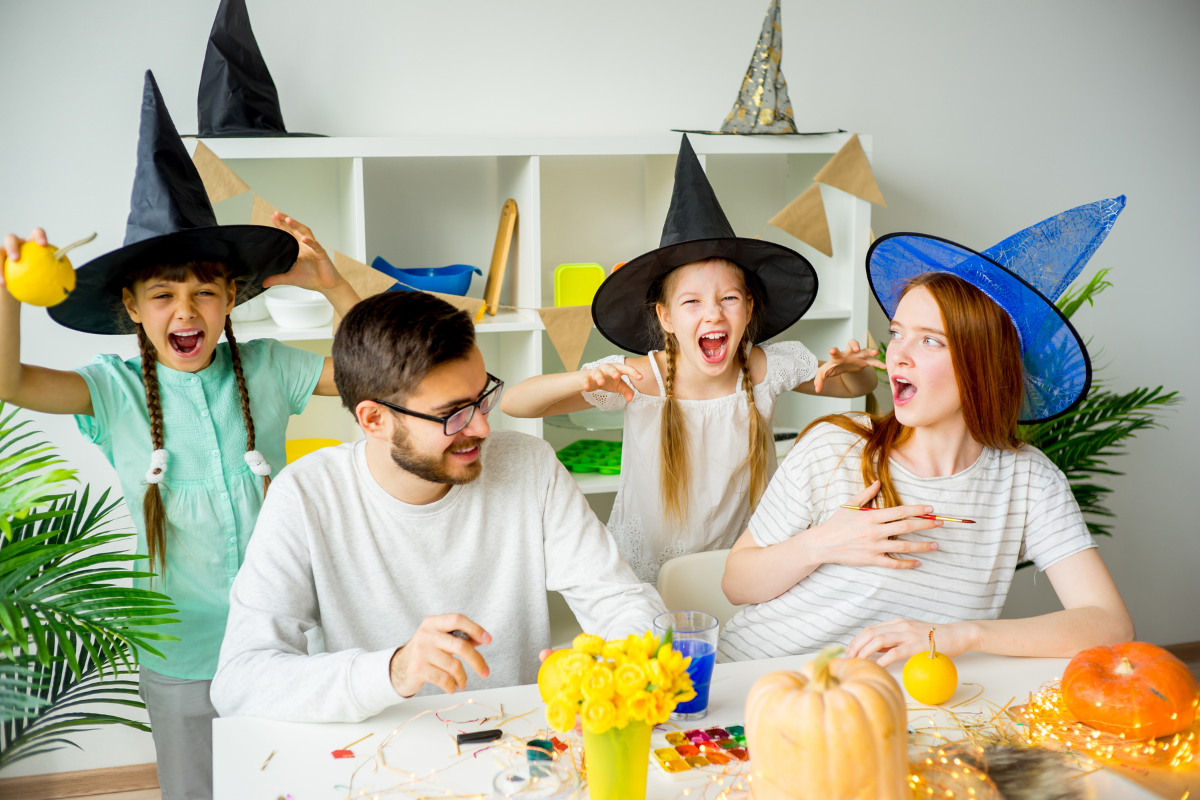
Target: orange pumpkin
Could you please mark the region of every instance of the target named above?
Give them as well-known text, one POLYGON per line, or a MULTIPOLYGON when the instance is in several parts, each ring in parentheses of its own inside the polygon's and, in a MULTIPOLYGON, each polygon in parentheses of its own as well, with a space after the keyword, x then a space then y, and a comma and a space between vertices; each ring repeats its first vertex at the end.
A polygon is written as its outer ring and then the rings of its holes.
POLYGON ((1188 728, 1195 719, 1200 690, 1194 677, 1184 663, 1161 647, 1140 641, 1110 646, 1101 646, 1082 651, 1074 657, 1064 672, 1061 682, 1062 695, 1069 710, 1079 721, 1104 732, 1122 734, 1131 739, 1146 739, 1168 736, 1188 728))
POLYGON ((879 665, 866 659, 834 659, 842 648, 828 648, 801 672, 776 672, 758 679, 747 696, 745 719, 748 747, 753 756, 754 773, 749 784, 754 800, 794 800, 798 798, 820 798, 824 800, 911 800, 907 754, 907 714, 904 698, 898 683, 879 665))

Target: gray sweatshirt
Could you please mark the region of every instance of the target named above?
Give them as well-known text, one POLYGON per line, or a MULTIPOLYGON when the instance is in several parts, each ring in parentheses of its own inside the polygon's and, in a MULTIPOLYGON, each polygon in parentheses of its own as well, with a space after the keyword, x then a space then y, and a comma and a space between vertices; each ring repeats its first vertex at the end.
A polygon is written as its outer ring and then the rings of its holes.
MULTIPOLYGON (((230 614, 210 697, 221 716, 248 715, 302 722, 359 721, 403 700, 390 685, 389 662, 397 647, 407 643, 425 616, 462 613, 491 633, 493 642, 478 649, 491 669, 485 680, 467 668, 469 690, 535 682, 540 650, 551 645, 546 590, 561 591, 585 630, 610 638, 644 632, 665 608, 654 589, 638 580, 546 441, 516 432, 496 431, 483 442, 481 476, 469 484, 454 486, 442 500, 418 507, 392 498, 369 474, 363 441, 320 450, 284 470, 270 487, 230 597, 230 614), (309 655, 305 632, 321 625, 326 652, 309 655)), ((421 694, 441 691, 427 684, 421 694)))

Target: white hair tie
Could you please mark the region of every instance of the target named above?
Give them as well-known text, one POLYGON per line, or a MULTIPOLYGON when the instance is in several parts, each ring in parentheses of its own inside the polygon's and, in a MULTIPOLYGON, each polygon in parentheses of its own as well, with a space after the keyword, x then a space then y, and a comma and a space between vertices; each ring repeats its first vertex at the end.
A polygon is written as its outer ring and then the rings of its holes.
POLYGON ((162 482, 165 476, 168 457, 168 452, 164 449, 158 449, 151 452, 150 467, 145 476, 146 481, 150 484, 158 484, 162 482))
POLYGON ((256 450, 249 450, 244 455, 245 461, 253 473, 262 477, 266 477, 270 475, 272 470, 262 454, 256 450))

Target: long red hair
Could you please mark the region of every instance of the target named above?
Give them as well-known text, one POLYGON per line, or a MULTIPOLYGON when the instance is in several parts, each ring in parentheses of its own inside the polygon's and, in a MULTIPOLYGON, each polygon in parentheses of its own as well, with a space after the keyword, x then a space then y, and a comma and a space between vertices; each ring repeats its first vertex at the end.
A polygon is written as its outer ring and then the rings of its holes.
MULTIPOLYGON (((1017 432, 1023 396, 1023 372, 1019 341, 1015 327, 1008 314, 978 289, 958 277, 945 273, 924 273, 911 280, 904 289, 904 295, 917 288, 925 288, 931 293, 941 312, 965 423, 972 438, 986 447, 1013 452, 1023 446, 1017 432)), ((913 431, 899 422, 892 411, 881 417, 870 415, 853 417, 835 413, 815 420, 806 427, 802 436, 818 424, 827 422, 860 436, 865 440, 861 463, 864 487, 879 479, 882 487, 875 506, 888 507, 902 505, 890 476, 889 458, 893 449, 904 444, 913 431)))

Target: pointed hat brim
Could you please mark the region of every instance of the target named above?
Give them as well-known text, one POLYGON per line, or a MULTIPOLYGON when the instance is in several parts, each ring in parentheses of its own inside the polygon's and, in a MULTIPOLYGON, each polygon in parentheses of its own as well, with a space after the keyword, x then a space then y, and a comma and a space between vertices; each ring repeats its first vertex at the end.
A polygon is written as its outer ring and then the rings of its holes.
POLYGON ((866 261, 868 280, 877 302, 891 320, 908 283, 919 275, 931 272, 951 274, 971 284, 1002 308, 1013 322, 1020 340, 1024 375, 1024 400, 1021 412, 1021 423, 1045 422, 1066 414, 1086 397, 1092 383, 1092 367, 1086 347, 1078 332, 1052 301, 1019 276, 987 256, 946 239, 918 233, 891 233, 878 238, 869 248, 866 261))
POLYGON ((215 261, 225 263, 238 285, 238 304, 245 302, 264 292, 262 281, 269 276, 288 271, 295 263, 298 253, 298 243, 292 235, 279 229, 258 225, 226 225, 186 229, 129 244, 86 263, 76 270, 76 286, 65 301, 48 309, 50 316, 61 325, 81 332, 108 335, 132 333, 132 324, 121 301, 121 291, 130 272, 148 265, 185 263, 191 261, 215 261))
POLYGON ((683 265, 712 258, 724 258, 754 274, 762 285, 764 308, 760 311, 759 342, 777 335, 793 325, 808 311, 815 299, 818 288, 817 274, 809 261, 797 252, 770 241, 735 237, 683 241, 661 247, 635 258, 613 273, 602 283, 593 301, 592 312, 594 324, 604 337, 622 349, 643 354, 661 345, 661 331, 655 310, 648 298, 648 291, 657 279, 683 265))
POLYGON ((230 130, 200 134, 181 134, 181 138, 202 140, 213 139, 240 138, 284 138, 293 137, 316 138, 328 138, 326 134, 310 133, 285 131, 287 132, 243 129, 245 130, 230 130))
POLYGON ((795 131, 767 132, 745 132, 710 130, 698 130, 670 129, 674 132, 708 135, 733 136, 815 136, 847 133, 845 129, 809 132, 795 131))

